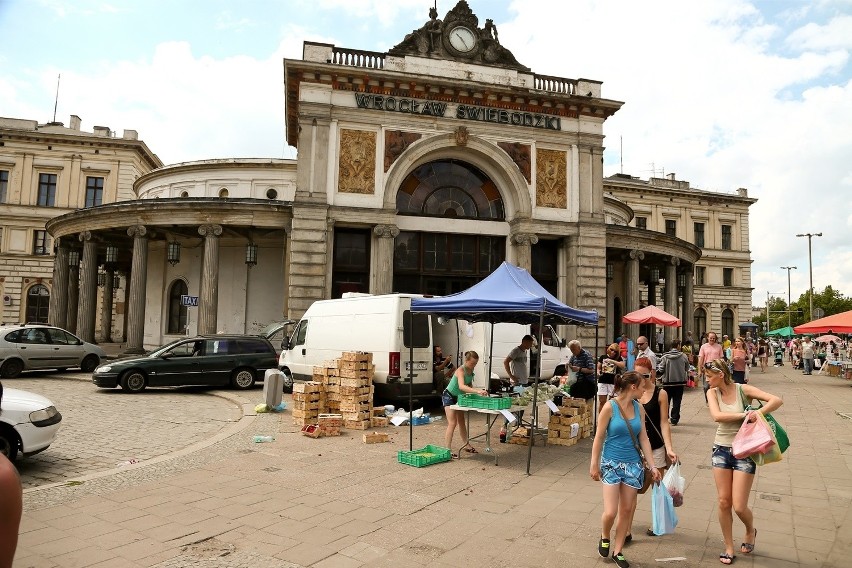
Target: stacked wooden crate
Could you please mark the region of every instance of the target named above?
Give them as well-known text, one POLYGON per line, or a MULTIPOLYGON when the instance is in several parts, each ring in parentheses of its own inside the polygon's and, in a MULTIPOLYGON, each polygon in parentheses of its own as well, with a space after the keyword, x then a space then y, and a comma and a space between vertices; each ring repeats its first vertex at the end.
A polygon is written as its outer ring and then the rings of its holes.
POLYGON ((524 445, 528 445, 530 432, 529 428, 525 427, 518 427, 512 432, 510 438, 509 436, 508 442, 512 444, 524 445))
POLYGON ((325 395, 325 403, 321 408, 321 412, 326 413, 335 413, 339 412, 340 395, 340 388, 337 364, 337 360, 324 361, 322 366, 314 366, 313 373, 313 380, 319 382, 323 385, 323 392, 325 395))
POLYGON ((343 426, 342 416, 339 414, 320 413, 318 417, 318 426, 322 436, 339 436, 341 427, 343 426))
POLYGON ((581 399, 565 398, 558 414, 553 414, 550 419, 548 427, 548 444, 554 445, 569 446, 576 444, 580 440, 591 436, 592 426, 592 405, 581 399))
POLYGON ((316 424, 323 398, 322 393, 322 384, 318 382, 310 381, 306 382, 296 382, 293 387, 293 408, 292 412, 294 424, 301 426, 316 424))
POLYGON ((371 427, 373 391, 372 381, 374 372, 371 353, 355 352, 344 352, 337 362, 337 375, 339 382, 339 392, 340 396, 339 409, 343 419, 343 427, 349 429, 365 430, 371 427))

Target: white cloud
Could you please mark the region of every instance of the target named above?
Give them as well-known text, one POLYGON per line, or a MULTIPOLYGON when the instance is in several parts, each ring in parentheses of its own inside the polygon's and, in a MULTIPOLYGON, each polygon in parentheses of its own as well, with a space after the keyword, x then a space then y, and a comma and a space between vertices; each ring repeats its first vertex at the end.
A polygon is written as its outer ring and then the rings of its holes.
POLYGON ((846 49, 852 48, 852 15, 842 15, 833 19, 825 25, 821 25, 814 23, 809 23, 790 34, 786 40, 789 46, 803 49, 826 50, 839 48, 846 49))

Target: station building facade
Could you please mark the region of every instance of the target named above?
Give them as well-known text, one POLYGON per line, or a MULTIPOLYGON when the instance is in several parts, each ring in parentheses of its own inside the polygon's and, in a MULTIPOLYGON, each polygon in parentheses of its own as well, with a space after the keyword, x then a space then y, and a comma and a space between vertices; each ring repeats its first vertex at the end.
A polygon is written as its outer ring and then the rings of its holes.
MULTIPOLYGON (((305 42, 302 59, 284 59, 287 142, 298 149, 298 160, 213 160, 171 165, 146 172, 133 182, 134 199, 70 212, 48 221, 47 230, 57 242, 53 290, 67 295, 73 280, 64 269, 70 251, 81 247, 83 257, 98 259, 110 242, 128 267, 126 338, 128 351, 141 351, 187 333, 255 332, 271 321, 299 317, 313 301, 350 292, 448 294, 468 288, 506 260, 525 268, 550 291, 571 306, 600 312, 602 337, 611 338, 623 331, 635 337, 641 329, 620 324, 620 316, 656 297, 670 313, 694 313, 693 272, 703 253, 684 233, 666 234, 636 226, 637 218, 632 191, 635 180, 603 178, 603 124, 623 103, 605 98, 599 81, 538 75, 522 65, 500 44, 490 19, 482 26, 463 0, 440 21, 433 10, 429 21, 385 54, 305 42), (198 306, 183 306, 182 296, 198 297, 198 306)), ((90 262, 80 272, 96 278, 98 265, 90 262)), ((591 342, 596 330, 579 329, 578 336, 591 342)))

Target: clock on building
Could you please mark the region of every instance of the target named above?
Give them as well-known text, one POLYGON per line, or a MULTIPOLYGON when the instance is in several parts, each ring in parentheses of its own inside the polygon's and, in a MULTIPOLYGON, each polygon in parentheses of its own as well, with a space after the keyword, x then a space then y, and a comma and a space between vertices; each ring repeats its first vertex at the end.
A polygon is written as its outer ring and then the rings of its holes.
POLYGON ((476 32, 465 26, 460 25, 452 28, 448 34, 448 41, 451 48, 459 54, 468 54, 474 51, 478 43, 478 36, 476 32))

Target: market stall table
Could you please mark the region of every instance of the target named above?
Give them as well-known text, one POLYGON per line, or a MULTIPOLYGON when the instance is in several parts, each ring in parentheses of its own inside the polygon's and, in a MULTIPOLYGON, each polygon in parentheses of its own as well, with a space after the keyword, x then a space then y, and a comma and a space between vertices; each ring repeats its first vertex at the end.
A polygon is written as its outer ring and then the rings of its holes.
MULTIPOLYGON (((480 438, 485 437, 486 446, 485 452, 494 455, 495 465, 498 465, 498 457, 491 446, 491 429, 498 418, 504 418, 504 414, 501 410, 477 408, 473 407, 461 406, 456 404, 448 407, 454 410, 466 412, 466 421, 468 436, 468 442, 460 448, 458 454, 460 459, 464 449, 469 446, 471 441, 480 438), (475 436, 470 435, 470 412, 475 412, 484 415, 486 424, 486 430, 483 434, 479 434, 475 436)), ((520 422, 520 414, 528 408, 525 406, 512 406, 505 411, 516 416, 520 422)))

